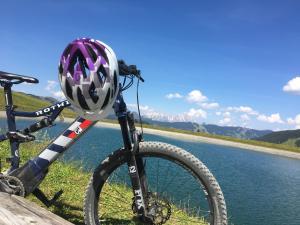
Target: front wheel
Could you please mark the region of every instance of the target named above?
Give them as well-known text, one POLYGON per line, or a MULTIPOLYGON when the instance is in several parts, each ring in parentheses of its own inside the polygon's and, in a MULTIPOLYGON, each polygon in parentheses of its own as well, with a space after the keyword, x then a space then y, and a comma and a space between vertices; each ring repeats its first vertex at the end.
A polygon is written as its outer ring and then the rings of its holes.
MULTIPOLYGON (((139 148, 139 153, 137 154, 143 161, 147 178, 147 184, 148 193, 146 197, 147 203, 146 208, 152 212, 154 218, 151 224, 160 225, 164 224, 175 225, 200 225, 204 224, 217 225, 227 225, 227 215, 225 201, 222 192, 218 183, 212 174, 202 162, 191 154, 184 150, 169 144, 157 142, 141 142, 139 148)), ((136 207, 134 202, 130 178, 127 163, 129 159, 129 153, 122 149, 120 149, 108 156, 96 169, 92 176, 85 195, 84 211, 85 223, 88 225, 113 225, 146 224, 139 219, 136 214, 136 207)))

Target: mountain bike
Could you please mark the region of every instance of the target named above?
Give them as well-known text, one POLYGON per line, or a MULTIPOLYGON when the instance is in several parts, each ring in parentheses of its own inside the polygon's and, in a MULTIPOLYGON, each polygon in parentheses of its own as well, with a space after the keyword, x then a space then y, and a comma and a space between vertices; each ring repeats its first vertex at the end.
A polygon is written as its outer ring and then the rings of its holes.
MULTIPOLYGON (((84 205, 84 222, 89 225, 120 224, 151 224, 155 225, 170 224, 174 225, 185 224, 201 224, 227 225, 227 215, 225 201, 220 186, 212 174, 202 162, 190 153, 181 148, 166 143, 158 142, 144 141, 143 130, 136 129, 135 124, 134 114, 127 109, 122 93, 133 84, 134 78, 138 78, 137 87, 140 81, 144 81, 135 65, 128 66, 120 59, 119 64, 120 74, 124 79, 114 105, 114 110, 120 125, 124 146, 114 151, 97 166, 92 175, 86 190, 84 205)), ((97 122, 78 117, 68 127, 34 158, 20 166, 19 144, 36 140, 33 133, 43 128, 52 126, 64 108, 70 106, 69 102, 65 100, 33 112, 25 112, 17 111, 13 103, 11 86, 25 82, 34 84, 39 82, 36 78, 4 72, 0 72, 0 83, 4 90, 8 130, 6 134, 0 135, 0 141, 8 140, 10 144, 11 157, 9 170, 0 174, 0 191, 21 196, 27 196, 32 193, 48 207, 56 202, 63 191, 58 192, 49 200, 39 187, 46 175, 51 164, 55 161, 73 144, 97 122), (39 121, 22 130, 17 130, 15 117, 43 117, 39 121)), ((141 124, 140 110, 138 110, 141 124)))

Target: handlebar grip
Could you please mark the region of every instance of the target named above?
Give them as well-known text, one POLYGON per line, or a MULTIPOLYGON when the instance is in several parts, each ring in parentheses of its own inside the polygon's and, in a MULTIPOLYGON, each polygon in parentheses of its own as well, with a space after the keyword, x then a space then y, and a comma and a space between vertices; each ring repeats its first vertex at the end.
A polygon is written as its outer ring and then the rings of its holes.
POLYGON ((144 80, 141 76, 140 74, 140 70, 137 69, 136 65, 128 65, 130 66, 126 65, 126 63, 122 60, 118 60, 119 72, 120 75, 130 75, 130 74, 134 75, 143 82, 144 82, 144 80))

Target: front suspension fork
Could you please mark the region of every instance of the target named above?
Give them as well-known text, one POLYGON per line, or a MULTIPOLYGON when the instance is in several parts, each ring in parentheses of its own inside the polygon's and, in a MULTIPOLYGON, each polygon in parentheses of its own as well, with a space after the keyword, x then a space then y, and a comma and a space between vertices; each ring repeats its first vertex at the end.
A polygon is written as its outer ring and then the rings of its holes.
POLYGON ((141 157, 140 158, 137 154, 139 150, 139 143, 142 139, 135 127, 134 122, 133 114, 127 111, 126 103, 125 103, 121 92, 119 92, 116 101, 114 105, 114 109, 117 116, 121 129, 124 145, 125 150, 129 152, 128 169, 131 181, 133 191, 134 199, 134 210, 137 214, 145 220, 147 220, 147 198, 148 192, 146 174, 144 168, 144 163, 141 157))
POLYGON ((119 117, 119 122, 121 126, 122 133, 124 141, 125 150, 129 152, 128 166, 128 170, 130 177, 133 190, 134 197, 135 209, 138 215, 143 216, 147 214, 147 207, 146 209, 147 202, 146 197, 148 192, 147 187, 146 174, 144 168, 144 163, 142 158, 137 155, 138 151, 139 140, 139 136, 136 130, 134 132, 131 128, 129 129, 133 131, 129 133, 132 137, 130 139, 129 134, 127 123, 128 116, 124 117, 119 117), (131 141, 132 138, 132 143, 131 141))

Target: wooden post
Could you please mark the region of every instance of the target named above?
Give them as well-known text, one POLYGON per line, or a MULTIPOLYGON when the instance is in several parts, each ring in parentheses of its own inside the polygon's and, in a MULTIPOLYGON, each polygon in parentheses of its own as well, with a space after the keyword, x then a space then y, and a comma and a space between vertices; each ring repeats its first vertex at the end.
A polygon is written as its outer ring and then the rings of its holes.
POLYGON ((32 202, 24 198, 14 195, 10 195, 6 193, 0 192, 0 224, 3 225, 71 225, 73 224, 52 213, 32 202))

